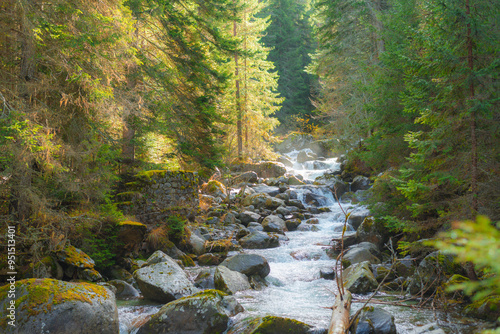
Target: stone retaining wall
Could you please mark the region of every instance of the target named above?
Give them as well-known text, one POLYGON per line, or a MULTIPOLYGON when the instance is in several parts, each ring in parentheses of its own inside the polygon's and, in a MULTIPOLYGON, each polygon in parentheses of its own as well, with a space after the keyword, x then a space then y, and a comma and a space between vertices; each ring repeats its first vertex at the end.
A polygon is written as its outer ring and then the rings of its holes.
POLYGON ((136 191, 132 204, 133 210, 135 215, 138 220, 144 223, 151 223, 164 221, 169 216, 177 214, 188 216, 196 213, 199 209, 198 184, 198 176, 196 172, 180 171, 154 170, 139 173, 133 185, 136 191))

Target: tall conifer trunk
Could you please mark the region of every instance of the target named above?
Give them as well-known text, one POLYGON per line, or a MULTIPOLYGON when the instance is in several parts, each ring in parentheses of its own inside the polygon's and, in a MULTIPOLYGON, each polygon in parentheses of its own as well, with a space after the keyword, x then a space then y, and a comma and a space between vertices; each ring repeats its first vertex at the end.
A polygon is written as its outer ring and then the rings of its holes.
MULTIPOLYGON (((242 157, 242 111, 240 97, 240 87, 238 58, 238 54, 236 52, 234 57, 235 61, 235 74, 236 98, 237 120, 237 137, 238 153, 238 157, 242 157)), ((233 28, 233 32, 235 37, 237 36, 237 24, 234 20, 233 28)))

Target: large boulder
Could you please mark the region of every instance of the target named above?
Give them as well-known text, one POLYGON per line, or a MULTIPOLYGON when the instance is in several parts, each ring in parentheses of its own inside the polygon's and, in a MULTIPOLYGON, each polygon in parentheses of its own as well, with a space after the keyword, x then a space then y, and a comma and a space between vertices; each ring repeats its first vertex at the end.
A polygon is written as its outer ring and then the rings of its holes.
POLYGON ((239 272, 248 276, 249 277, 255 275, 262 277, 266 277, 270 272, 270 267, 267 259, 260 255, 254 254, 239 254, 228 258, 221 263, 221 266, 225 266, 231 270, 239 272))
POLYGON ((227 193, 227 190, 225 186, 220 182, 216 180, 210 180, 209 182, 205 183, 200 187, 200 191, 204 194, 206 194, 215 197, 225 198, 227 193))
POLYGON ((420 327, 416 327, 413 331, 410 332, 410 334, 445 334, 444 330, 439 327, 438 323, 431 323, 420 327))
POLYGON ((166 303, 192 294, 198 291, 198 290, 188 278, 186 274, 180 266, 171 258, 166 255, 163 257, 164 261, 149 265, 135 271, 133 275, 144 297, 159 302, 166 303))
POLYGON ((257 173, 259 177, 264 178, 278 177, 283 176, 286 172, 286 167, 282 163, 267 161, 269 162, 251 163, 246 163, 240 164, 237 168, 244 172, 249 171, 253 171, 257 173))
POLYGON ((214 282, 216 289, 220 290, 229 294, 233 294, 237 292, 246 290, 251 289, 251 287, 247 276, 239 272, 231 270, 225 266, 219 265, 215 271, 214 278, 214 282))
POLYGON ((364 294, 373 291, 377 288, 378 284, 370 268, 370 262, 366 261, 365 262, 357 263, 352 265, 345 269, 343 273, 344 283, 344 287, 353 293, 360 294, 364 294))
POLYGON ((271 198, 267 198, 265 204, 265 208, 268 209, 272 210, 276 209, 281 206, 285 206, 285 201, 281 199, 274 197, 269 197, 271 198))
POLYGON ((349 265, 366 261, 368 261, 372 264, 377 264, 382 263, 378 257, 379 253, 380 254, 376 245, 368 242, 361 242, 363 243, 356 244, 349 247, 343 258, 345 264, 349 265))
POLYGON ((139 329, 138 334, 160 334, 165 333, 188 334, 204 334, 223 333, 227 328, 230 317, 235 315, 243 311, 242 306, 237 302, 235 298, 217 290, 206 290, 188 297, 168 303, 161 308, 158 313, 154 314, 149 321, 139 329))
POLYGON ((436 288, 446 282, 452 275, 456 274, 465 275, 464 269, 454 261, 454 257, 451 255, 445 254, 439 251, 435 251, 426 256, 419 264, 411 278, 408 287, 408 291, 412 294, 420 294, 422 290, 427 294, 433 294, 436 288))
POLYGON ((262 221, 262 225, 264 229, 265 232, 273 232, 283 234, 287 230, 286 225, 284 220, 279 217, 275 215, 269 215, 262 221))
POLYGON ((378 246, 379 250, 383 248, 388 239, 387 229, 384 227, 382 222, 377 221, 374 217, 370 216, 366 217, 358 228, 356 232, 356 237, 359 242, 370 242, 378 246))
POLYGON ((186 242, 190 250, 192 250, 194 254, 198 255, 202 255, 206 252, 206 248, 205 246, 206 240, 198 235, 192 231, 188 235, 186 242))
POLYGON ((316 159, 316 157, 315 155, 305 151, 300 151, 297 156, 297 161, 298 163, 302 163, 316 159))
POLYGON ((249 206, 251 205, 257 208, 262 206, 265 205, 267 198, 271 198, 267 193, 257 192, 256 193, 246 196, 243 200, 242 205, 245 206, 249 206))
POLYGON ((355 230, 359 229, 358 228, 364 220, 366 218, 370 215, 370 211, 367 209, 363 208, 359 208, 355 210, 349 215, 348 222, 353 228, 355 230))
POLYGON ((118 248, 119 254, 122 257, 128 254, 137 254, 139 251, 146 233, 147 226, 139 222, 131 221, 123 221, 117 224, 119 227, 117 235, 117 240, 121 246, 118 248))
POLYGON ((307 192, 304 196, 304 201, 309 205, 311 205, 317 207, 325 206, 328 202, 328 200, 325 196, 311 192, 307 192))
POLYGON ((240 213, 239 213, 238 217, 241 222, 244 226, 249 226, 247 225, 251 222, 259 222, 259 221, 261 217, 260 215, 254 212, 250 211, 247 210, 240 213))
POLYGON ((350 333, 357 334, 397 334, 394 318, 391 314, 384 310, 379 308, 369 307, 365 307, 360 314, 356 320, 353 325, 353 329, 350 333))
POLYGON ((245 183, 257 183, 258 179, 258 175, 256 172, 252 171, 248 171, 236 176, 231 179, 229 183, 232 185, 236 185, 244 182, 245 183))
POLYGON ((291 334, 289 333, 298 334, 310 334, 313 330, 312 326, 293 319, 285 318, 274 316, 266 316, 264 317, 257 317, 246 319, 236 324, 228 330, 227 334, 291 334))
POLYGON ((356 176, 353 180, 351 184, 351 191, 354 192, 358 191, 359 190, 366 190, 370 188, 371 186, 371 182, 369 178, 364 176, 356 176))
POLYGON ((86 334, 103 333, 115 334, 119 332, 118 315, 114 294, 105 287, 90 283, 79 283, 67 282, 51 279, 29 279, 17 281, 14 287, 9 284, 0 288, 0 308, 3 318, 0 322, 0 333, 17 333, 30 334, 47 333, 56 334, 77 333, 86 334), (15 286, 15 299, 8 296, 15 286), (14 311, 9 311, 12 301, 14 301, 14 311), (8 322, 14 320, 15 327, 11 326, 8 322))
POLYGON ((269 234, 265 232, 257 231, 253 231, 248 235, 238 240, 240 244, 243 248, 252 249, 259 249, 274 248, 279 247, 279 238, 275 235, 269 234))
POLYGON ((120 300, 124 300, 135 299, 140 297, 140 292, 136 289, 130 284, 122 280, 111 280, 106 283, 113 286, 114 286, 116 290, 115 295, 116 298, 120 300))

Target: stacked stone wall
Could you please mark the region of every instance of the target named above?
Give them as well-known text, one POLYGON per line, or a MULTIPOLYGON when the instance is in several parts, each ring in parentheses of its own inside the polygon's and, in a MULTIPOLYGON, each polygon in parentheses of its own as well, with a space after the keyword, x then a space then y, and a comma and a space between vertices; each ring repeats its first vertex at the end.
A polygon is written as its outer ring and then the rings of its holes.
POLYGON ((132 205, 134 213, 137 219, 144 223, 151 223, 165 221, 169 216, 176 215, 181 215, 187 217, 191 215, 196 214, 199 209, 198 184, 199 180, 196 172, 180 171, 156 170, 143 172, 136 176, 136 180, 133 184, 136 191, 132 205))

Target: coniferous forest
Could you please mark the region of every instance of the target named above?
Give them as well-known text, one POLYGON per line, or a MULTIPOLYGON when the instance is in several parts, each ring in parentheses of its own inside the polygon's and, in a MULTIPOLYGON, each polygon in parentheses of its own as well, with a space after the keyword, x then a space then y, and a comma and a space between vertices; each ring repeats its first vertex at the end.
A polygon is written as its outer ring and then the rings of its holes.
MULTIPOLYGON (((317 189, 322 188, 340 205, 344 227, 336 243, 327 246, 340 252, 334 256, 338 293, 343 297, 342 266, 348 272, 355 260, 345 259, 352 244, 346 234, 355 225, 350 205, 361 205, 370 212, 353 228, 358 242, 380 240, 379 266, 392 261, 383 280, 373 273, 383 288, 385 278, 401 279, 397 289, 418 299, 418 306, 451 310, 483 324, 472 332, 500 333, 500 4, 493 0, 89 0, 0 0, 0 224, 2 251, 0 259, 0 308, 8 314, 10 279, 15 271, 17 324, 39 314, 41 305, 69 302, 63 282, 139 281, 139 271, 152 266, 150 256, 157 250, 183 268, 218 265, 243 248, 271 248, 284 243, 285 234, 328 210, 317 189), (255 233, 264 233, 270 240, 266 247, 250 246, 242 241, 255 233), (438 273, 424 276, 421 261, 432 254, 438 273), (50 280, 52 285, 35 298, 33 279, 50 280), (398 258, 414 261, 410 274, 400 274, 398 258), (327 171, 323 176, 313 180, 298 174, 306 169, 327 171), (327 162, 336 157, 339 170, 328 169, 327 162), (362 227, 373 229, 366 240, 359 235, 362 227), (420 273, 421 285, 415 284, 414 273, 420 273)), ((268 272, 258 279, 244 271, 253 290, 265 289, 268 272)), ((255 321, 229 333, 258 333, 266 323, 263 319, 258 328, 255 321)), ((112 323, 106 330, 89 326, 88 332, 119 333, 112 323)), ((161 333, 147 322, 138 333, 161 333)), ((12 319, 1 316, 0 327, 10 331, 12 319)), ((54 322, 53 332, 68 333, 70 329, 54 322)), ((201 333, 222 333, 228 328, 214 326, 201 333)), ((215 272, 215 288, 231 294, 217 283, 223 273, 215 272)), ((352 333, 363 333, 354 320, 349 324, 352 333)), ((147 298, 147 288, 139 282, 137 289, 147 298)), ((167 326, 172 333, 185 333, 171 324, 167 326)), ((33 327, 25 333, 42 333, 33 327)), ((174 295, 168 302, 188 295, 174 295)))

